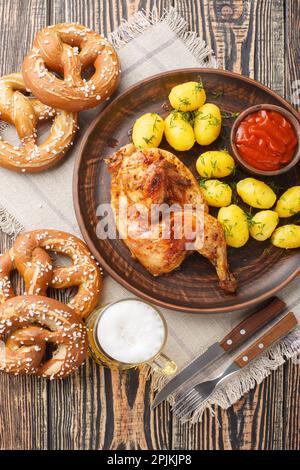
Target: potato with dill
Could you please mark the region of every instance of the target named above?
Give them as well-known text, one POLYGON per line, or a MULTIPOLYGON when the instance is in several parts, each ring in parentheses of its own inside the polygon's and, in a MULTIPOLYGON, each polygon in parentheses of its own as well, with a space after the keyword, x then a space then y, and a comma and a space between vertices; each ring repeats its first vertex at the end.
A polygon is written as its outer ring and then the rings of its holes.
POLYGON ((161 142, 163 135, 165 125, 164 121, 161 116, 155 113, 146 113, 138 118, 135 122, 132 133, 132 139, 135 146, 140 149, 145 148, 155 148, 159 146, 161 142))
POLYGON ((205 103, 206 99, 206 94, 201 80, 198 82, 192 81, 183 83, 173 87, 169 95, 169 100, 172 107, 177 110, 184 112, 193 111, 199 108, 205 103))
POLYGON ((249 228, 250 234, 255 240, 260 241, 264 241, 270 238, 276 227, 278 223, 279 219, 278 215, 275 211, 269 210, 263 210, 265 211, 260 211, 255 214, 249 221, 249 228))
POLYGON ((209 151, 205 152, 199 156, 196 162, 196 168, 201 177, 206 178, 220 178, 228 176, 234 171, 235 167, 234 158, 225 150, 220 151, 209 151))
POLYGON ((171 147, 178 151, 186 151, 191 149, 195 143, 195 139, 192 125, 190 123, 187 114, 176 111, 174 111, 169 114, 165 120, 165 136, 167 141, 171 147))
POLYGON ((209 206, 216 207, 224 207, 230 205, 232 196, 232 191, 229 185, 220 181, 215 179, 209 180, 200 180, 200 186, 202 190, 204 197, 207 202, 209 206))
POLYGON ((276 195, 272 189, 267 184, 262 181, 258 180, 254 178, 245 178, 237 183, 236 189, 238 194, 245 203, 255 208, 262 209, 270 209, 274 204, 276 200, 276 195))
POLYGON ((300 226, 293 224, 288 224, 290 225, 285 225, 277 228, 274 232, 271 238, 271 242, 274 246, 285 249, 289 249, 300 248, 300 226))
POLYGON ((244 246, 247 242, 249 238, 249 233, 247 217, 245 213, 241 208, 234 204, 227 207, 220 208, 218 215, 218 219, 221 224, 223 228, 227 244, 232 247, 237 248, 244 246))
POLYGON ((300 212, 300 186, 293 186, 285 191, 278 200, 276 205, 275 210, 278 214, 280 218, 287 218, 292 216, 300 212))
POLYGON ((221 130, 222 119, 221 114, 219 107, 211 103, 207 103, 198 109, 194 122, 194 131, 196 140, 199 145, 205 146, 209 145, 215 141, 219 137, 221 130))

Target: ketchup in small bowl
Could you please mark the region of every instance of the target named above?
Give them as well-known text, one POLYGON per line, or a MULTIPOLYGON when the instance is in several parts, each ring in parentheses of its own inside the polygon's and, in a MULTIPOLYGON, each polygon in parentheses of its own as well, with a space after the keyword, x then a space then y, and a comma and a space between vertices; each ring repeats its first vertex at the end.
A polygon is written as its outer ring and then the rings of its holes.
POLYGON ((268 175, 275 175, 287 171, 296 164, 300 157, 299 147, 300 125, 297 119, 288 111, 283 108, 267 104, 252 107, 243 112, 239 117, 232 128, 231 141, 233 152, 242 166, 253 173, 268 175))

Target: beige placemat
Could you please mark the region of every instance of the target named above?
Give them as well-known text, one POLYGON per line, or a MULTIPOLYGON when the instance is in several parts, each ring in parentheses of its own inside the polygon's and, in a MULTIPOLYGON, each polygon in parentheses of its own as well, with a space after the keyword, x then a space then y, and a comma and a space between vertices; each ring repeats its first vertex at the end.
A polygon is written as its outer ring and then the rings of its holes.
MULTIPOLYGON (((188 32, 186 21, 172 8, 159 19, 156 9, 148 18, 140 11, 128 22, 123 23, 110 37, 117 49, 121 59, 122 69, 120 92, 139 80, 163 71, 187 67, 217 67, 217 62, 212 53, 195 33, 188 32)), ((52 228, 63 230, 80 235, 73 208, 72 195, 72 177, 74 162, 74 150, 67 157, 59 167, 41 174, 17 174, 0 168, 0 204, 0 228, 14 236, 23 226, 27 229, 52 228)), ((169 336, 165 352, 177 363, 179 370, 210 346, 213 342, 222 338, 246 313, 240 312, 234 314, 204 315, 179 314, 173 311, 163 310, 168 324, 169 336)), ((193 419, 200 419, 203 409, 215 402, 225 408, 236 401, 257 382, 261 382, 272 370, 277 368, 284 360, 284 355, 290 357, 300 350, 299 333, 293 333, 284 341, 272 349, 272 354, 261 358, 219 390, 205 403, 199 408, 193 419)), ((126 297, 134 296, 120 286, 111 277, 106 277, 104 284, 103 304, 126 297)), ((288 302, 297 305, 294 310, 300 321, 300 305, 299 280, 295 280, 281 295, 288 302)), ((79 122, 82 135, 87 125, 99 112, 101 108, 81 113, 79 122)), ((2 125, 0 131, 4 138, 11 139, 16 136, 10 128, 2 125)), ((153 381, 155 387, 160 388, 164 382, 164 378, 156 374, 153 381)), ((5 41, 4 34, 1 41, 5 41)))

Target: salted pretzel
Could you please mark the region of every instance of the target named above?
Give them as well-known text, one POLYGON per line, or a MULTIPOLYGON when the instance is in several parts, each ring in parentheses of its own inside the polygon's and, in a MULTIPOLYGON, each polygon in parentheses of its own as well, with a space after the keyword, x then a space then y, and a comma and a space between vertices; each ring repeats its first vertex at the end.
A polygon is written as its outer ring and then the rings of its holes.
POLYGON ((0 370, 10 374, 30 374, 51 379, 64 378, 79 367, 86 357, 87 349, 87 340, 86 329, 81 319, 67 306, 53 299, 40 296, 18 296, 3 303, 0 307, 0 370), (48 358, 50 348, 54 349, 52 357, 48 358))
POLYGON ((13 259, 14 265, 24 277, 26 285, 25 286, 27 293, 46 295, 47 286, 60 289, 77 286, 79 290, 67 305, 83 318, 89 315, 98 304, 101 292, 102 278, 100 270, 84 242, 74 236, 67 233, 54 230, 36 230, 20 234, 9 252, 0 257, 0 279, 0 301, 10 298, 13 294, 10 284, 9 275, 11 268, 10 260, 13 259), (51 268, 51 259, 46 251, 54 252, 71 258, 73 264, 69 266, 51 268), (38 257, 43 253, 43 258, 38 257))
POLYGON ((35 294, 46 295, 48 287, 51 285, 53 276, 52 262, 51 258, 47 252, 35 244, 29 239, 22 234, 17 239, 11 248, 0 257, 0 305, 15 295, 11 284, 10 275, 12 271, 16 269, 24 279, 25 283, 25 293, 30 295, 35 294), (24 239, 26 242, 26 251, 24 248, 24 239))
POLYGON ((57 163, 65 153, 72 142, 77 128, 77 114, 60 110, 56 110, 43 104, 38 100, 24 95, 26 89, 21 73, 14 74, 5 76, 0 79, 0 119, 15 126, 21 142, 21 146, 14 146, 5 141, 0 136, 0 166, 16 171, 29 172, 38 172, 46 169, 57 163), (39 121, 48 120, 54 118, 53 124, 46 140, 40 146, 37 142, 37 125, 39 121))
POLYGON ((78 111, 94 107, 110 97, 118 85, 120 68, 119 59, 113 46, 101 35, 84 26, 74 23, 62 23, 47 27, 38 32, 34 40, 33 48, 24 59, 22 70, 25 83, 42 102, 50 106, 71 111, 78 111), (82 74, 91 65, 96 70, 90 79, 83 79, 82 74), (59 79, 58 74, 63 77, 59 79))

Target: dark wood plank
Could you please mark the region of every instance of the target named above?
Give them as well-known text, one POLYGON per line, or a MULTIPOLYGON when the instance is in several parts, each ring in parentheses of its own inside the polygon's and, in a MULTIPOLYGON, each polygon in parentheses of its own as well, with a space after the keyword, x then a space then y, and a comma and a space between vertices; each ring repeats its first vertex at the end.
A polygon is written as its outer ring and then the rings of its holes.
POLYGON ((285 53, 284 30, 284 6, 282 0, 273 0, 269 2, 258 2, 257 7, 255 12, 256 20, 255 28, 253 32, 255 39, 255 53, 253 77, 274 90, 282 96, 285 94, 284 86, 285 72, 284 67, 285 53))
POLYGON ((218 59, 219 67, 249 75, 249 71, 253 70, 254 56, 253 29, 253 22, 255 25, 255 18, 253 14, 254 9, 258 2, 255 0, 251 2, 245 2, 241 0, 217 0, 213 2, 206 0, 199 2, 194 2, 198 4, 193 6, 193 2, 189 0, 175 0, 175 6, 184 15, 186 11, 189 15, 189 22, 193 30, 200 32, 205 40, 214 50, 218 59))
MULTIPOLYGON (((0 415, 0 449, 43 449, 47 447, 48 430, 47 425, 47 385, 46 381, 28 377, 11 377, 0 373, 0 394, 1 398, 0 415)), ((0 0, 0 29, 1 33, 0 66, 1 74, 13 73, 19 71, 24 55, 31 46, 32 40, 36 31, 47 24, 47 10, 48 2, 44 0, 0 0)), ((11 243, 9 237, 0 233, 0 251, 3 252, 11 243)), ((18 279, 16 287, 20 288, 21 283, 18 279)))
POLYGON ((122 19, 126 20, 139 10, 143 10, 148 13, 156 6, 160 15, 166 7, 172 5, 173 1, 163 0, 101 0, 97 1, 93 0, 66 0, 62 2, 59 0, 50 0, 50 23, 79 21, 86 25, 99 31, 105 35, 117 28, 122 19))
MULTIPOLYGON (((4 374, 0 374, 0 394, 1 398, 0 415, 0 450, 9 449, 43 449, 47 448, 48 428, 47 393, 47 381, 32 377, 14 377, 4 374)), ((11 238, 0 231, 0 252, 2 253, 11 246, 11 238)), ((22 293, 23 284, 20 278, 16 276, 13 280, 16 293, 22 293)))
POLYGON ((60 383, 52 381, 49 385, 49 396, 48 400, 49 416, 49 438, 48 449, 96 449, 105 447, 106 427, 106 419, 105 404, 106 382, 105 371, 90 360, 80 369, 79 372, 60 383))
POLYGON ((300 111, 300 52, 299 48, 300 34, 300 3, 292 0, 286 0, 285 5, 286 6, 285 13, 285 41, 286 45, 285 50, 285 93, 287 97, 290 97, 292 104, 300 111))
MULTIPOLYGON (((217 407, 213 408, 213 415, 206 411, 201 423, 193 425, 174 422, 172 449, 233 450, 280 450, 284 448, 283 438, 285 433, 282 419, 283 407, 281 370, 277 369, 264 382, 242 398, 232 407, 225 411, 217 407)), ((285 367, 291 367, 288 373, 291 380, 290 389, 286 390, 287 396, 295 398, 289 409, 290 415, 287 419, 292 427, 292 432, 286 433, 286 449, 298 449, 299 439, 299 398, 296 392, 299 382, 299 368, 294 366, 289 362, 285 367), (298 380, 294 378, 293 374, 298 376, 298 380)))
POLYGON ((283 435, 283 448, 286 450, 300 450, 300 402, 299 398, 300 382, 300 354, 297 358, 295 357, 293 361, 289 361, 284 368, 284 391, 283 414, 283 421, 282 425, 283 435))
POLYGON ((0 0, 0 9, 1 13, 0 18, 1 43, 0 58, 0 67, 1 75, 10 73, 19 72, 24 56, 31 46, 35 32, 47 24, 48 4, 48 0, 0 0))

